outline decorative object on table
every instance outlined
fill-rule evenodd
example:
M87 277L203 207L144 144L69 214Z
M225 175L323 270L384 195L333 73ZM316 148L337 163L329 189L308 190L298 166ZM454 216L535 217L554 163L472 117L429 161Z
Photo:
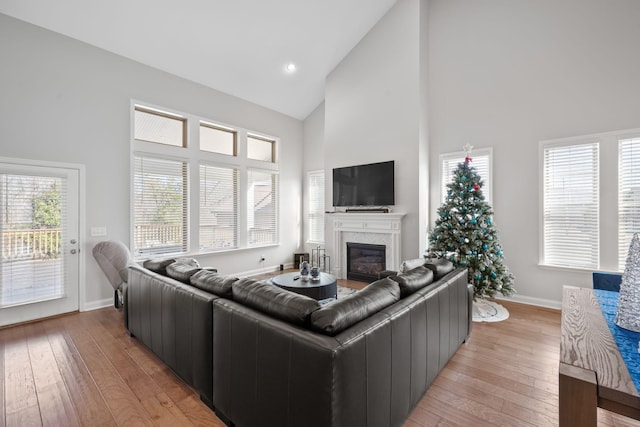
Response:
M473 147L467 144L464 148L466 154L465 161L458 164L453 177L453 181L447 185L447 198L439 209L434 229L430 232L427 256L448 259L458 267L468 267L469 280L474 286L474 299L490 297L498 292L507 297L515 292L513 285L514 277L502 260L504 255L499 242L499 238L492 219L493 212L491 207L485 200L482 190L483 183L475 168L470 165L472 161L470 154Z
M313 266L319 267L321 272L330 272L331 269L330 264L330 256L326 255L326 250L320 246L315 247L317 248L312 249L312 253L311 262Z
M475 322L496 322L508 319L509 313L507 309L503 306L494 301L478 298L473 302L472 313L472 320Z
M320 271L319 267L314 267L316 266L312 267L311 266L310 272L311 280L314 281L315 281L319 280L320 276Z
M310 261L309 253L295 253L294 256L294 266L295 270L300 268L300 264L304 261Z
M309 262L307 261L302 261L300 265L300 277L302 281L306 281L308 280L309 272Z
M620 287L617 313L615 319L615 324L620 327L640 333L640 238L638 233L635 233L632 238L628 253Z

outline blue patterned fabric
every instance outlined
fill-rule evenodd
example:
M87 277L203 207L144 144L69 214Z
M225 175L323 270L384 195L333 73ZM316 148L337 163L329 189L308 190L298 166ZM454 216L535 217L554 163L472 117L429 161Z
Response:
M637 390L640 390L640 354L638 351L638 347L640 339L640 333L628 330L617 326L614 321L617 309L619 293L605 290L595 289L593 291L597 298L604 318L614 338L631 377Z

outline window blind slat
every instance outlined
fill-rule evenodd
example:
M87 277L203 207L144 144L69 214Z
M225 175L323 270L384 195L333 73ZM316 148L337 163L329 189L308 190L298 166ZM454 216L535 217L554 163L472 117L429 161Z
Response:
M640 231L640 137L621 139L618 142L618 160L619 164L618 189L618 213L619 217L618 226L618 266L620 271L624 270L629 247L633 234Z
M67 180L59 177L0 174L0 252L1 256L0 275L0 307L47 300L64 297L66 293L65 285L67 278L63 255L67 249Z
M482 192L488 205L492 203L491 197L490 166L490 155L479 153L472 156L471 166L473 166L482 179L483 185ZM453 181L453 176L458 164L465 161L465 157L464 153L459 155L448 155L442 159L441 165L442 169L441 182L441 201L443 204L446 200L447 194L447 185Z
M248 246L255 246L278 243L278 175L273 172L249 169L248 172L248 189L247 196L248 216L247 220L248 238Z
M598 269L599 257L599 184L598 161L598 142L590 142L571 145L544 147L543 162L543 263L549 265L594 269Z
M308 224L309 222L309 233L308 240L312 243L324 243L324 200L325 194L324 171L315 171L313 172L309 172L308 177L309 203Z
M238 208L238 170L234 168L213 166L200 164L200 216L199 245L201 250L214 250L234 248L238 247L238 229L239 225Z
M144 155L136 155L134 162L134 250L137 255L181 253L187 252L188 216L188 164L184 161L160 159Z

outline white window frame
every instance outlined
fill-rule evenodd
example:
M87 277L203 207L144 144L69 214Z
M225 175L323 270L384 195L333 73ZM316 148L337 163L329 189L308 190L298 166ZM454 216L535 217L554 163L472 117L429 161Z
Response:
M621 140L640 137L640 128L636 128L552 140L540 141L539 150L540 163L539 168L540 179L539 196L539 266L544 267L576 270L580 271L585 269L563 266L559 267L545 265L543 251L544 240L543 217L543 156L545 144L562 143L566 144L577 143L587 140L600 140L599 151L599 183L600 189L599 212L599 242L600 248L598 269L602 271L622 272L626 258L629 242L621 242L620 217L620 169L619 144Z
M580 137L559 140L543 141L540 145L540 212L539 216L540 226L540 266L567 268L581 270L598 270L600 265L600 202L600 155L601 139L592 137ZM590 184L595 190L594 210L594 228L589 232L594 233L595 242L591 242L581 249L578 245L579 240L575 240L577 249L573 250L575 256L582 252L590 252L593 258L591 261L575 258L571 260L572 254L567 250L565 259L551 257L547 255L545 249L547 245L545 238L546 233L545 226L545 205L546 197L545 174L546 168L545 153L549 150L568 149L574 147L588 147L595 148L594 170L595 174L595 183Z
M248 245L247 225L248 219L247 194L247 174L249 169L261 169L279 174L278 152L280 148L280 141L278 137L215 120L210 118L173 110L169 108L138 100L131 100L130 109L130 177L130 236L132 243L135 221L134 215L135 195L133 190L134 174L134 160L137 155L146 155L186 161L189 165L189 174L188 185L189 191L188 220L189 234L187 251L171 255L189 255L215 253L243 250L257 247ZM199 246L200 208L200 163L236 168L238 172L238 206L239 216L237 236L238 244L236 248L213 250L202 250ZM185 148L134 139L134 114L136 107L184 118L186 122L186 139ZM236 156L204 151L199 148L200 124L204 123L236 131ZM266 162L247 158L247 135L273 141L274 162ZM279 225L280 199L280 185L277 179L276 184L276 221ZM278 246L280 242L280 233L277 225L276 241L262 246ZM137 258L144 258L144 255L133 254Z
M625 196L623 193L623 186L631 183L636 185L640 189L640 156L634 153L633 162L631 162L631 169L626 169L623 173L622 144L630 141L636 147L633 151L640 152L640 132L635 132L625 135L621 134L617 134L618 162L618 231L617 235L618 239L618 270L623 272L625 265L631 239L634 233L640 232L640 226L636 226L631 231L622 226L622 220L625 211L628 212L633 207L640 209L638 200L637 199L630 203L625 201ZM633 216L633 224L640 223L640 215ZM630 180L633 176L634 181Z
M325 199L326 183L325 170L315 170L307 172L307 192L308 196L307 231L307 243L314 244L324 244L324 235L325 229L324 225L325 217ZM314 191L320 191L320 196L321 206L318 206L318 209L312 209L315 205L313 198ZM322 231L322 239L314 239L312 231L316 222L315 226L319 226ZM322 189L312 187L313 179L322 177Z
M473 149L470 155L472 159L470 165L474 167L473 162L478 158L486 158L488 163L486 176L481 176L483 183L482 192L487 203L491 205L493 204L493 192L492 188L493 174L493 147L485 147L487 148ZM442 203L446 200L447 192L447 184L451 182L450 176L444 176L445 172L445 163L449 163L453 162L457 164L464 161L467 154L463 151L440 154L439 159L440 195L440 202Z

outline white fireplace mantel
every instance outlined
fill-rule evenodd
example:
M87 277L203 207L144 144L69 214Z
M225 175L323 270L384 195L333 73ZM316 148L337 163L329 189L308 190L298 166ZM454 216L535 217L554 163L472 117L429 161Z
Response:
M402 220L406 214L397 212L389 213L359 212L350 212L348 213L334 213L329 216L333 226L333 253L339 267L333 272L340 278L346 278L346 242L381 244L386 246L386 269L397 269L400 263Z

